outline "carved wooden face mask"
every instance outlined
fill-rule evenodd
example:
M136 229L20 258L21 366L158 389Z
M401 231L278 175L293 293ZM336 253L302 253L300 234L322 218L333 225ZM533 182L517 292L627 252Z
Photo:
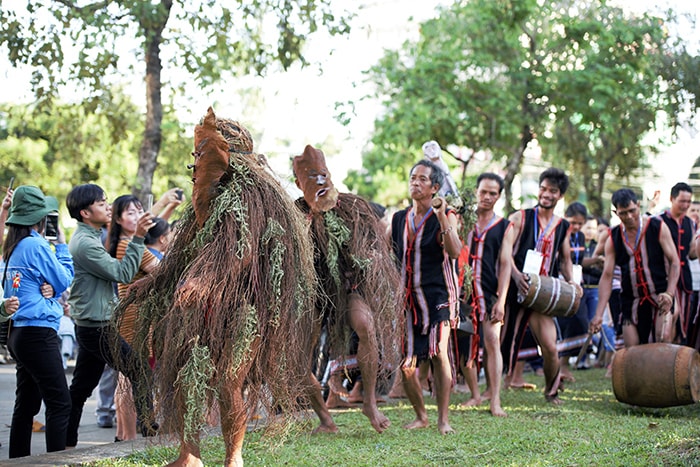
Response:
M331 180L331 177L325 162L325 158L323 152L308 145L300 156L293 157L293 168L296 179L297 186L303 191L305 200L313 212L324 212L334 208L337 202L338 194Z

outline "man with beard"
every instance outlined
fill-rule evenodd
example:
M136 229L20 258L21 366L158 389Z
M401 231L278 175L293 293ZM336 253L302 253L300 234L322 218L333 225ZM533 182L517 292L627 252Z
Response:
M384 230L370 203L356 195L338 192L332 183L323 152L307 144L302 155L293 158L293 168L297 185L305 195L296 201L296 206L307 216L314 245L314 263L320 289L317 304L328 330L328 349L333 357L347 355L350 347L351 330L357 334L357 359L363 386L363 412L377 432L381 433L390 426L390 421L377 407L376 390L380 353L385 364L392 362L392 349L399 326L395 324L398 306L398 275L389 245L383 235ZM320 425L314 432L334 433L338 430L323 400L318 382L313 374L309 372L313 387L310 396L312 407L320 419Z
M511 275L512 281L508 292L506 320L501 347L507 372L506 383L508 384L512 378L519 348L528 324L541 349L544 362L545 390L544 392L546 400L556 405L562 404L558 395L561 381L560 366L556 344L557 336L556 324L553 318L521 306L517 295L526 296L529 288L529 274L557 277L561 274L570 283L573 278L569 236L569 222L553 213L558 202L564 195L569 185L569 178L561 169L549 168L540 174L539 183L538 203L536 207L515 212L509 218L513 226L516 238L513 251Z
M616 215L620 218L621 224L611 229L609 237L605 241L605 259L603 272L599 284L599 300L595 316L590 324L590 332L598 332L602 324L602 317L611 292L614 265L620 266L622 279L621 302L624 341L626 347L647 343L654 340L659 341L669 328L669 319L680 271L680 261L668 227L659 217L642 215L637 197L631 189L621 189L613 193L612 200Z

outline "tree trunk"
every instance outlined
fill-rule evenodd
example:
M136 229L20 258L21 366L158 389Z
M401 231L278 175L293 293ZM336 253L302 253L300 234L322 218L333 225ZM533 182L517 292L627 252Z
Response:
M520 171L524 152L530 142L533 138L533 134L529 125L524 125L520 144L512 156L508 161L506 167L506 172L504 177L505 205L505 214L508 215L514 211L512 200L512 185L514 178Z
M144 136L139 151L139 162L136 180L131 192L140 199L145 200L147 194L152 193L152 189L154 173L157 167L157 158L160 150L162 139L162 132L161 128L163 117L163 112L161 94L161 75L162 65L160 57L160 47L162 40L162 33L169 18L172 1L163 1L161 4L162 8L159 21L154 21L152 17L140 22L141 26L144 30L145 44L146 80L146 116Z

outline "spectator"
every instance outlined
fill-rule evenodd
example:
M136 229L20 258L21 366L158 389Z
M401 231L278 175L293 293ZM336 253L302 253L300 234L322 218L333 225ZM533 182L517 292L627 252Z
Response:
M15 295L20 305L10 317L11 321L8 344L11 355L17 363L17 382L16 397L10 432L9 458L31 456L31 436L34 416L40 411L42 399L46 407L46 428L45 432L47 453L66 449L66 433L71 407L71 401L65 378L61 354L61 344L57 333L63 310L57 299L69 286L74 274L73 265L62 230L58 228L54 253L47 240L42 237L46 221L46 215L58 209L56 198L45 197L40 188L29 186L20 186L15 191L7 224L9 228L4 244L4 265L3 282L5 299ZM51 298L47 299L41 288L45 282L51 287Z
M158 425L153 419L151 382L143 378L145 362L131 350L130 346L117 336L117 331L110 322L115 301L112 282L130 282L137 271L143 255L143 238L153 223L151 213L144 213L137 221L133 240L129 244L124 258L120 260L111 257L100 240L101 227L111 221L111 208L102 189L93 183L75 186L68 195L66 203L71 216L78 221L78 227L71 240L69 248L74 260L76 271L69 301L76 326L76 337L80 348L70 388L72 407L68 428L67 447L76 447L78 440L78 427L85 402L99 382L105 364L125 372L131 381L138 414L138 423L142 435L151 436L157 433ZM120 342L118 355L113 355L111 351L114 342Z
M116 198L112 205L112 215L108 233L107 248L110 256L121 261L127 254L127 249L134 238L140 217L144 214L141 202L134 195L123 195ZM133 399L129 394L132 390L131 385L122 372L118 377L117 389L114 396L117 421L117 431L115 441L131 440L136 439L136 412ZM156 268L160 260L147 249L143 254L138 270L129 282L119 282L118 287L118 295L121 300L126 296L129 285L150 273ZM131 345L136 331L138 310L136 306L128 306L117 317L118 328L121 336L127 344ZM154 217L153 222L155 227L156 222Z

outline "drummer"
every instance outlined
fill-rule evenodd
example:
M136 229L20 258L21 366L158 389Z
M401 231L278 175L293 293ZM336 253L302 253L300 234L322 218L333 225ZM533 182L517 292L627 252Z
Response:
M622 288L620 297L621 301L624 347L629 347L654 341L661 342L667 341L674 331L671 311L674 303L674 297L680 273L680 260L668 226L657 216L642 215L637 195L631 189L620 189L613 193L612 198L615 213L620 219L621 223L610 230L610 234L605 241L605 259L603 272L599 284L599 300L595 315L590 324L590 331L595 332L600 330L605 306L611 294L613 270L616 265L621 267Z
M549 168L540 174L539 181L538 203L536 207L514 212L509 218L515 233L511 273L511 283L508 294L505 323L501 348L506 372L506 387L510 385L512 379L519 347L528 324L539 344L544 362L545 390L545 400L559 406L562 402L558 396L561 383L560 367L556 343L557 337L557 329L553 318L519 306L518 296L525 296L529 288L529 274L554 277L562 276L566 281L573 283L573 271L570 253L569 222L554 214L554 209L569 187L569 180L565 172L557 168Z

